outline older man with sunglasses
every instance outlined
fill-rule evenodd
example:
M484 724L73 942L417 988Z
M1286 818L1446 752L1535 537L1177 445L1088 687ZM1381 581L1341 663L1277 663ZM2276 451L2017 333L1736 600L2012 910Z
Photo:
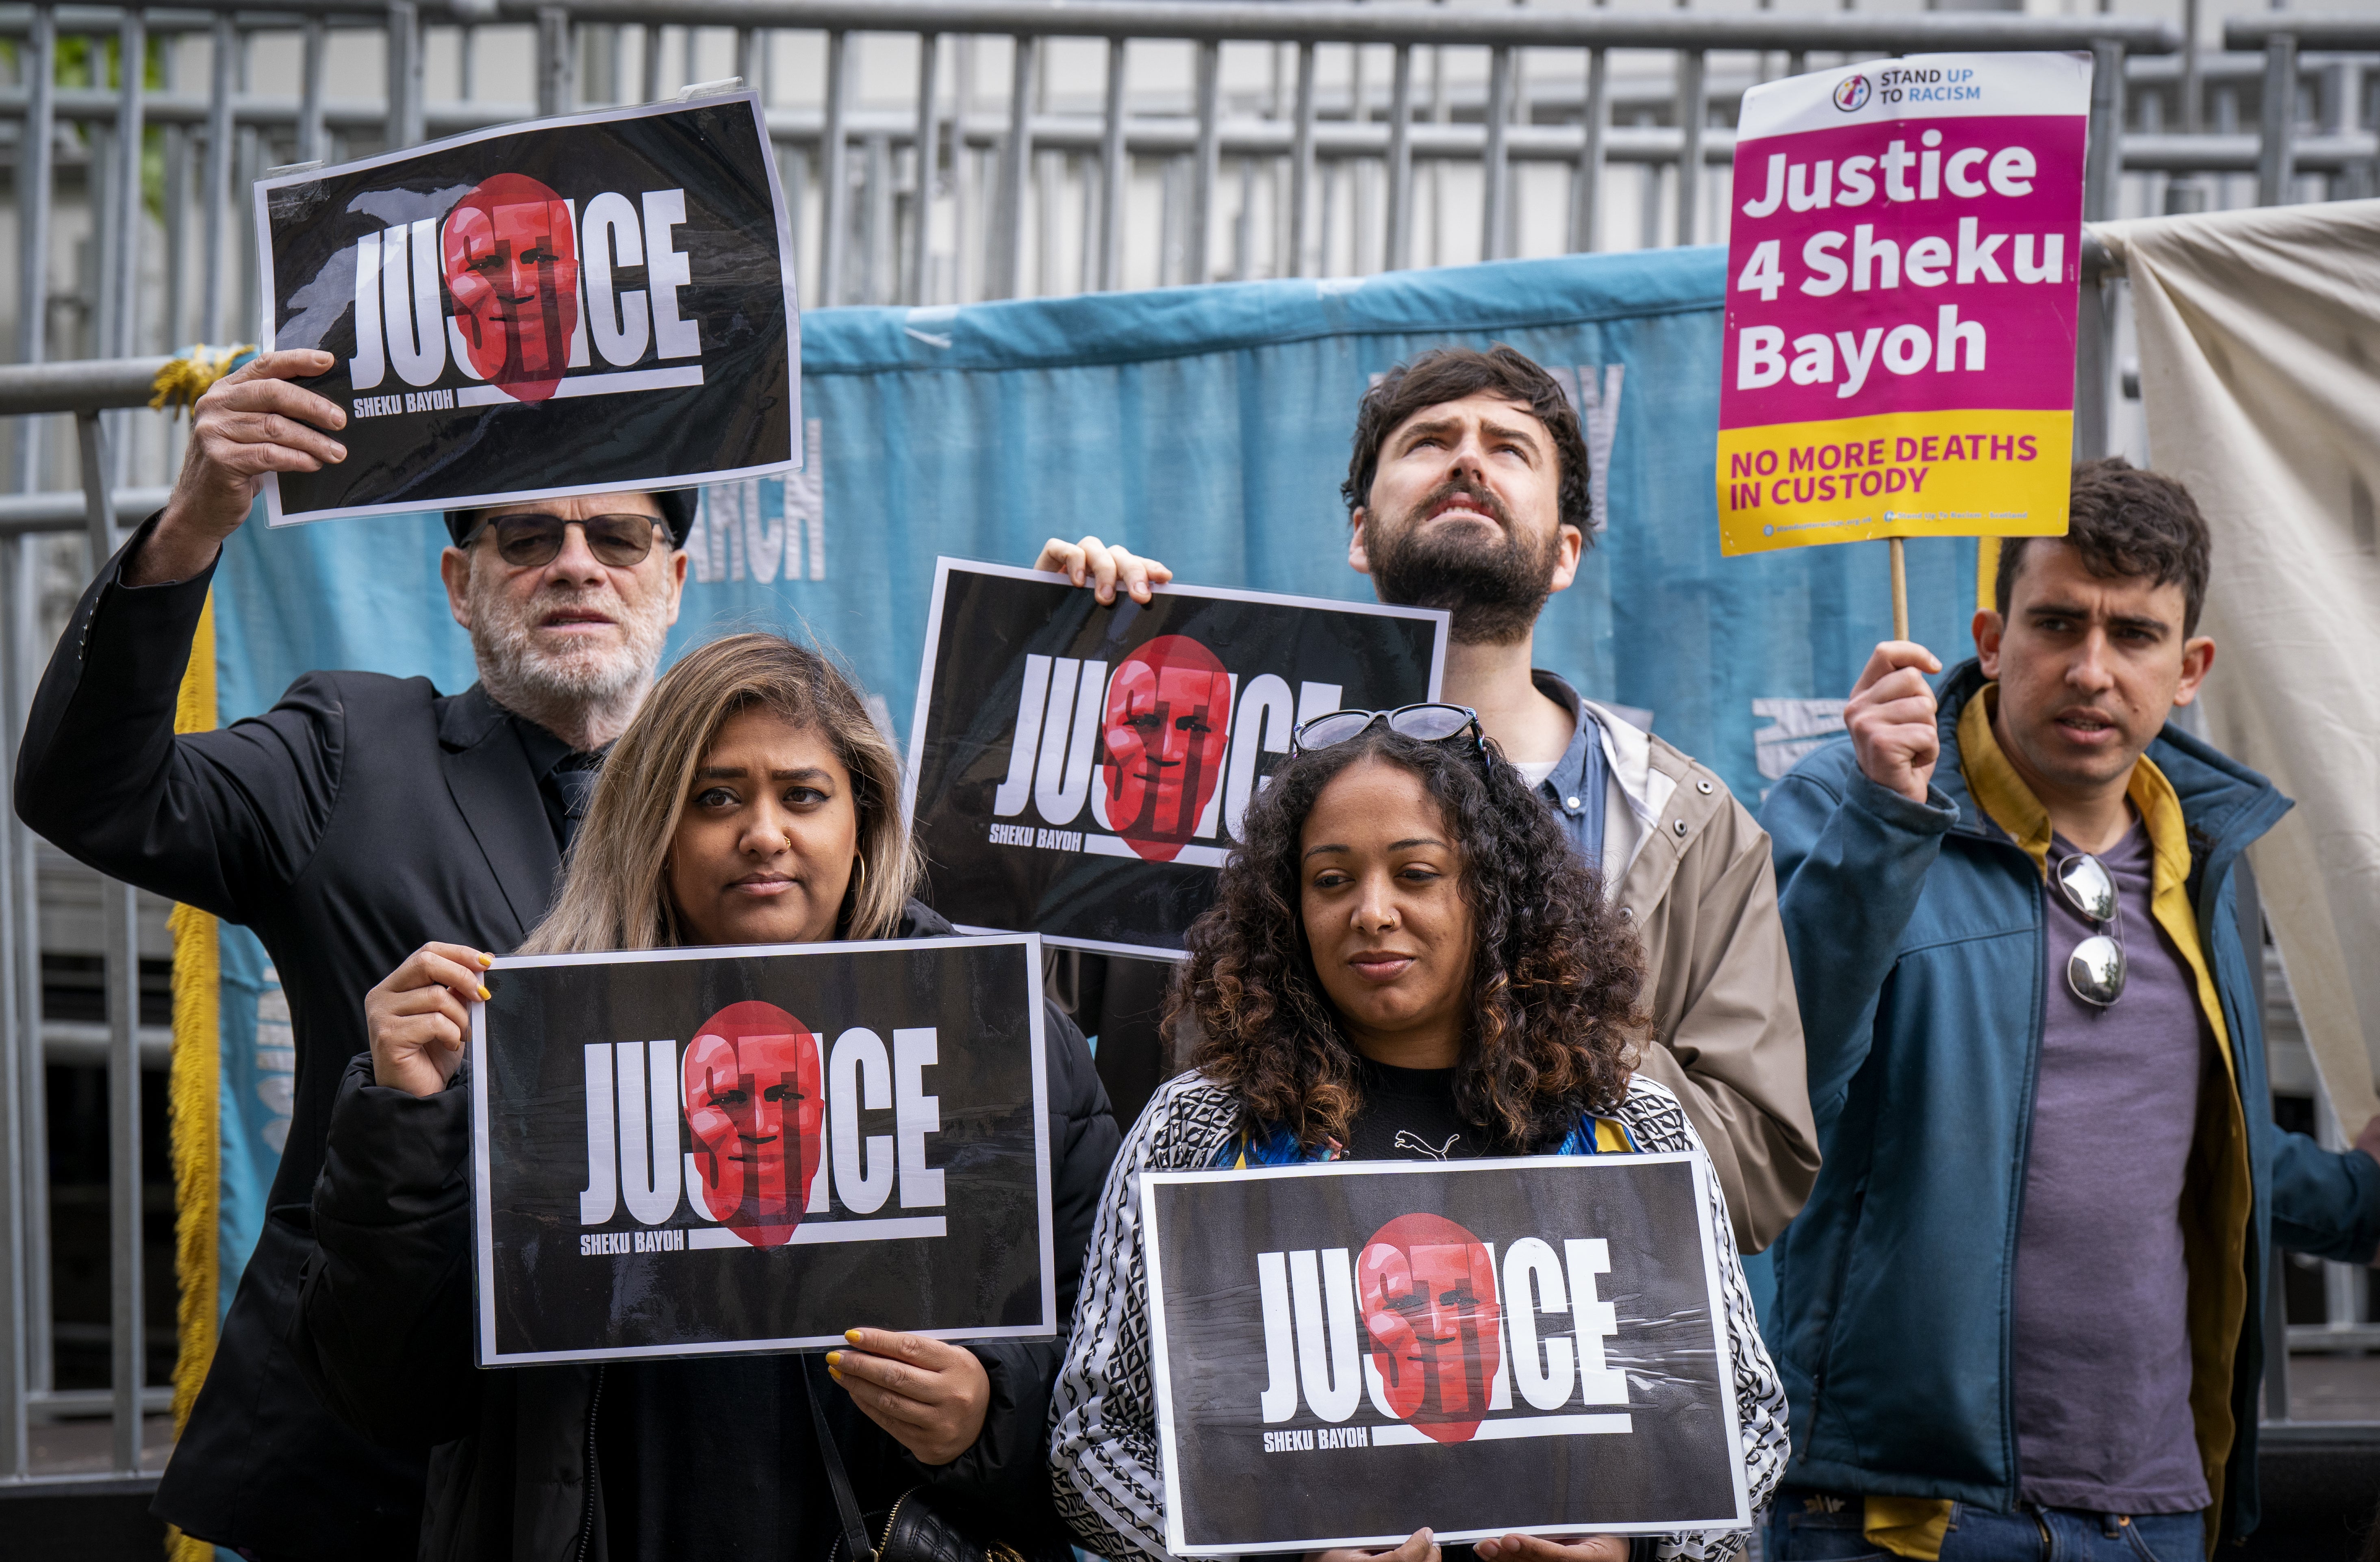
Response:
M320 1410L285 1340L309 1240L305 1223L334 1091L346 1060L365 1047L361 995L422 941L436 936L511 948L542 913L600 753L625 725L651 682L681 599L693 493L611 493L453 515L442 568L450 610L470 636L481 681L449 696L421 679L327 671L300 677L269 713L218 732L174 734L176 693L223 542L246 520L264 472L312 470L343 460L344 408L290 381L329 367L327 354L267 353L200 398L183 470L166 505L97 574L55 651L30 713L16 785L18 812L39 833L101 871L250 927L265 945L288 1000L297 1044L294 1112L259 1244L238 1284L206 1383L160 1487L156 1511L188 1532L263 1558L409 1556L415 1548L425 1450L375 1447Z
M344 459L345 409L291 381L328 369L326 353L269 353L220 381L200 400L185 466L167 503L97 575L59 642L32 707L19 760L17 807L35 830L98 870L250 927L265 945L288 1001L297 1045L294 1111L261 1236L238 1284L206 1383L162 1482L154 1510L187 1532L264 1560L411 1557L420 1532L425 1449L375 1447L322 1411L286 1339L310 1239L307 1223L335 1085L347 1060L366 1047L362 995L430 938L511 949L542 915L604 749L625 727L651 685L682 600L693 491L600 493L452 513L441 568L449 610L471 638L480 681L449 696L424 679L325 671L300 677L270 712L217 732L175 734L176 698L223 542L247 519L264 472L314 470ZM1074 550L1086 566L1115 575L1102 549Z
M2272 1124L2254 978L2262 938L2239 926L2240 854L2290 805L2267 781L2169 722L2208 677L2216 647L2195 631L2211 569L2207 527L2180 484L2111 458L2075 473L2070 534L2003 545L1993 608L1974 615L1978 658L1950 670L1908 641L1877 646L1844 713L1851 738L1808 756L1767 800L1825 1161L1809 1203L1776 1248L1779 1297L1767 1328L1791 1399L1794 1453L1767 1555L1783 1562L1888 1556L1953 1561L2190 1562L2252 1530L2268 1241L2330 1258L2368 1263L2380 1236L2380 1118L2341 1154Z

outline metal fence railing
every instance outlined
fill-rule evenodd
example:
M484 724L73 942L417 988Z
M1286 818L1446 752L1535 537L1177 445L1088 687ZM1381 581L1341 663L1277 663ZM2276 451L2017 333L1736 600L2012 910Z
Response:
M2076 48L2095 54L2088 215L2380 192L2380 21L2279 13L2228 23L2221 53L2199 48L2198 0L2176 0L2177 18L1744 13L1310 0L313 0L265 9L221 0L156 8L0 4L16 77L0 84L0 155L14 208L16 367L0 369L0 417L14 424L13 494L0 498L0 701L10 765L56 603L158 502L176 454L168 420L140 416L162 356L191 339L253 339L258 292L249 185L275 164L352 156L541 113L664 96L701 79L735 73L760 87L795 223L805 301L929 304L1263 275L1342 274L1448 261L1722 239L1736 105L1753 83L1850 57L1934 50ZM100 889L107 1023L76 1030L44 1015L43 963L57 916L42 892L43 847L11 817L0 845L0 1482L24 1478L34 1419L104 1408L114 1416L113 1469L140 1469L143 1359L139 1077L159 1048L139 1023L140 905L125 886ZM107 1063L111 1390L61 1390L53 1378L44 1068L63 1058ZM2077 449L2103 450L2115 376L2107 278L2088 277Z
M2330 171L2331 158L2344 152L2360 176L2358 195L2380 194L2380 172L2374 169L2369 130L2380 127L2380 71L2372 60L2353 57L2380 53L2380 17L2339 18L2278 15L2227 22L2224 37L2228 49L2263 51L2257 169L2259 205L2286 201L2301 174L2317 167ZM2305 54L2314 50L2332 55L2314 67L2323 100L2315 134L2301 134L2296 84L2307 74Z
M13 307L19 359L123 357L256 336L256 257L248 187L273 165L359 154L541 113L662 96L705 75L739 74L762 90L795 224L803 296L808 302L929 304L1267 275L1352 274L1427 263L1722 238L1736 105L1755 81L1849 57L1944 48L2083 48L2099 56L2091 215L2380 189L2368 26L2288 18L2233 24L2226 53L2201 50L2196 0L2176 0L2180 19L1973 14L1620 12L1550 0L1524 6L1293 0L316 0L273 11L205 0L168 8L0 4L0 39L15 44L15 81L0 86L0 147L13 139L17 285L0 293L0 319ZM168 440L119 424L117 478L162 480L176 454ZM14 486L30 490L67 451L19 439Z
M161 1407L159 1392L148 1390L141 1093L144 1066L160 1072L165 1058L140 1025L140 905L131 886L102 879L98 896L105 1018L103 1036L63 1035L43 1011L43 920L34 839L11 810L0 836L0 1481L25 1477L33 1413L105 1409L113 1423L109 1464L119 1472L141 1469L144 1412ZM113 553L125 531L162 496L116 490L100 418L102 411L144 406L164 358L13 366L0 370L0 415L71 413L79 459L80 492L0 499L0 664L10 774L33 677L47 655L27 601L32 542L50 533L81 531L91 570ZM49 1367L51 1231L45 1104L47 1067L71 1054L88 1061L95 1049L106 1073L109 1389L104 1396L57 1390Z

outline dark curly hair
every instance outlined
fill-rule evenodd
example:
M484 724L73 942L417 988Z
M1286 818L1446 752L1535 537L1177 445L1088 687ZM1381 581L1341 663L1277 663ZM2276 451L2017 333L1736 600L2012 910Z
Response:
M1378 758L1414 773L1442 809L1461 857L1460 885L1476 932L1469 1007L1472 1016L1456 1086L1456 1108L1504 1153L1535 1153L1556 1146L1583 1112L1610 1108L1625 1094L1643 1023L1636 1008L1643 980L1641 949L1630 926L1604 902L1597 876L1581 864L1551 815L1517 772L1499 758L1485 769L1462 745L1413 740L1376 724L1358 738L1289 757L1250 807L1213 904L1187 931L1188 960L1176 975L1166 1023L1172 1033L1191 1017L1202 1032L1190 1065L1237 1096L1246 1121L1291 1129L1305 1145L1344 1137L1361 1101L1356 1054L1318 975L1302 920L1300 844L1305 823L1325 786L1356 763Z
M2182 484L2160 473L2135 468L2120 455L2078 465L2072 475L2069 529L2063 538L2040 538L2045 542L2064 541L2076 549L2087 572L2098 579L2150 578L2154 585L2180 584L2185 593L2183 636L2194 635L2206 595L2211 569L2211 533L2192 495ZM2006 619L2031 538L2011 537L2001 541L1996 581L1996 609Z
M1433 349L1392 368L1366 394L1359 406L1348 472L1341 492L1350 513L1368 505L1383 443L1397 428L1423 409L1488 392L1526 406L1546 429L1556 454L1560 475L1557 501L1560 524L1576 527L1589 543L1593 541L1590 459L1577 411L1562 385L1540 365L1509 345L1499 343L1486 351L1458 346Z

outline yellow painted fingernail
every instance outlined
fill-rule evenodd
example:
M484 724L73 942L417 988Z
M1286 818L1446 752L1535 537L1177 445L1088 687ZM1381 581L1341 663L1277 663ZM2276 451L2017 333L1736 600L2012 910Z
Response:
M839 1371L830 1366L830 1375L832 1380L838 1383L843 1381Z
M483 985L478 988L478 996L480 1000L485 1001L490 1000L492 997L490 990Z
M831 1370L838 1366L842 1356L842 1351L831 1351L826 1354L825 1360Z
M477 957L480 964L483 969L492 967L493 963L493 956L485 952L480 952Z
M856 1328L845 1331L844 1337L848 1342L856 1346L862 1344L861 1331Z

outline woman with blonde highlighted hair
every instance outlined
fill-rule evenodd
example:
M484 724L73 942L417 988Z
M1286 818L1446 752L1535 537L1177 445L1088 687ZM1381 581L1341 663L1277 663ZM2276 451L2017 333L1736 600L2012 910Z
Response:
M835 833L849 829L850 853L820 844L815 890L749 902L775 941L897 938L917 877L916 856L901 812L899 758L852 686L822 656L779 636L748 633L715 641L689 652L669 673L609 755L575 848L565 884L548 915L532 930L518 953L558 953L763 940L732 933L673 857L673 846L690 818L705 817L710 791L694 785L697 771L730 728L808 733L806 765L822 771L840 769L849 805L824 809ZM836 881L836 866L847 868L847 884Z
M433 1446L421 1556L430 1558L755 1556L825 1559L841 1533L798 1356L711 1356L475 1372L472 1349L468 1123L461 1047L492 953L431 942L368 995L370 1052L351 1063L331 1120L329 1159L313 1198L318 1251L300 1305L298 1353L326 1406L382 1441ZM948 936L951 925L911 898L917 861L901 814L899 760L850 683L820 653L776 636L747 633L693 649L663 677L606 757L553 906L520 951L534 953ZM1050 1504L1043 1429L1062 1342L954 1344L881 1329L855 1328L827 1362L843 1393L822 1397L828 1427L864 1508L881 1515L908 1489L923 1487L933 1511L981 1542L999 1541L1036 1562L1063 1562L1068 1540ZM1071 1309L1096 1198L1119 1137L1082 1035L1053 1007L1045 1015L1048 1126L1061 1308Z

